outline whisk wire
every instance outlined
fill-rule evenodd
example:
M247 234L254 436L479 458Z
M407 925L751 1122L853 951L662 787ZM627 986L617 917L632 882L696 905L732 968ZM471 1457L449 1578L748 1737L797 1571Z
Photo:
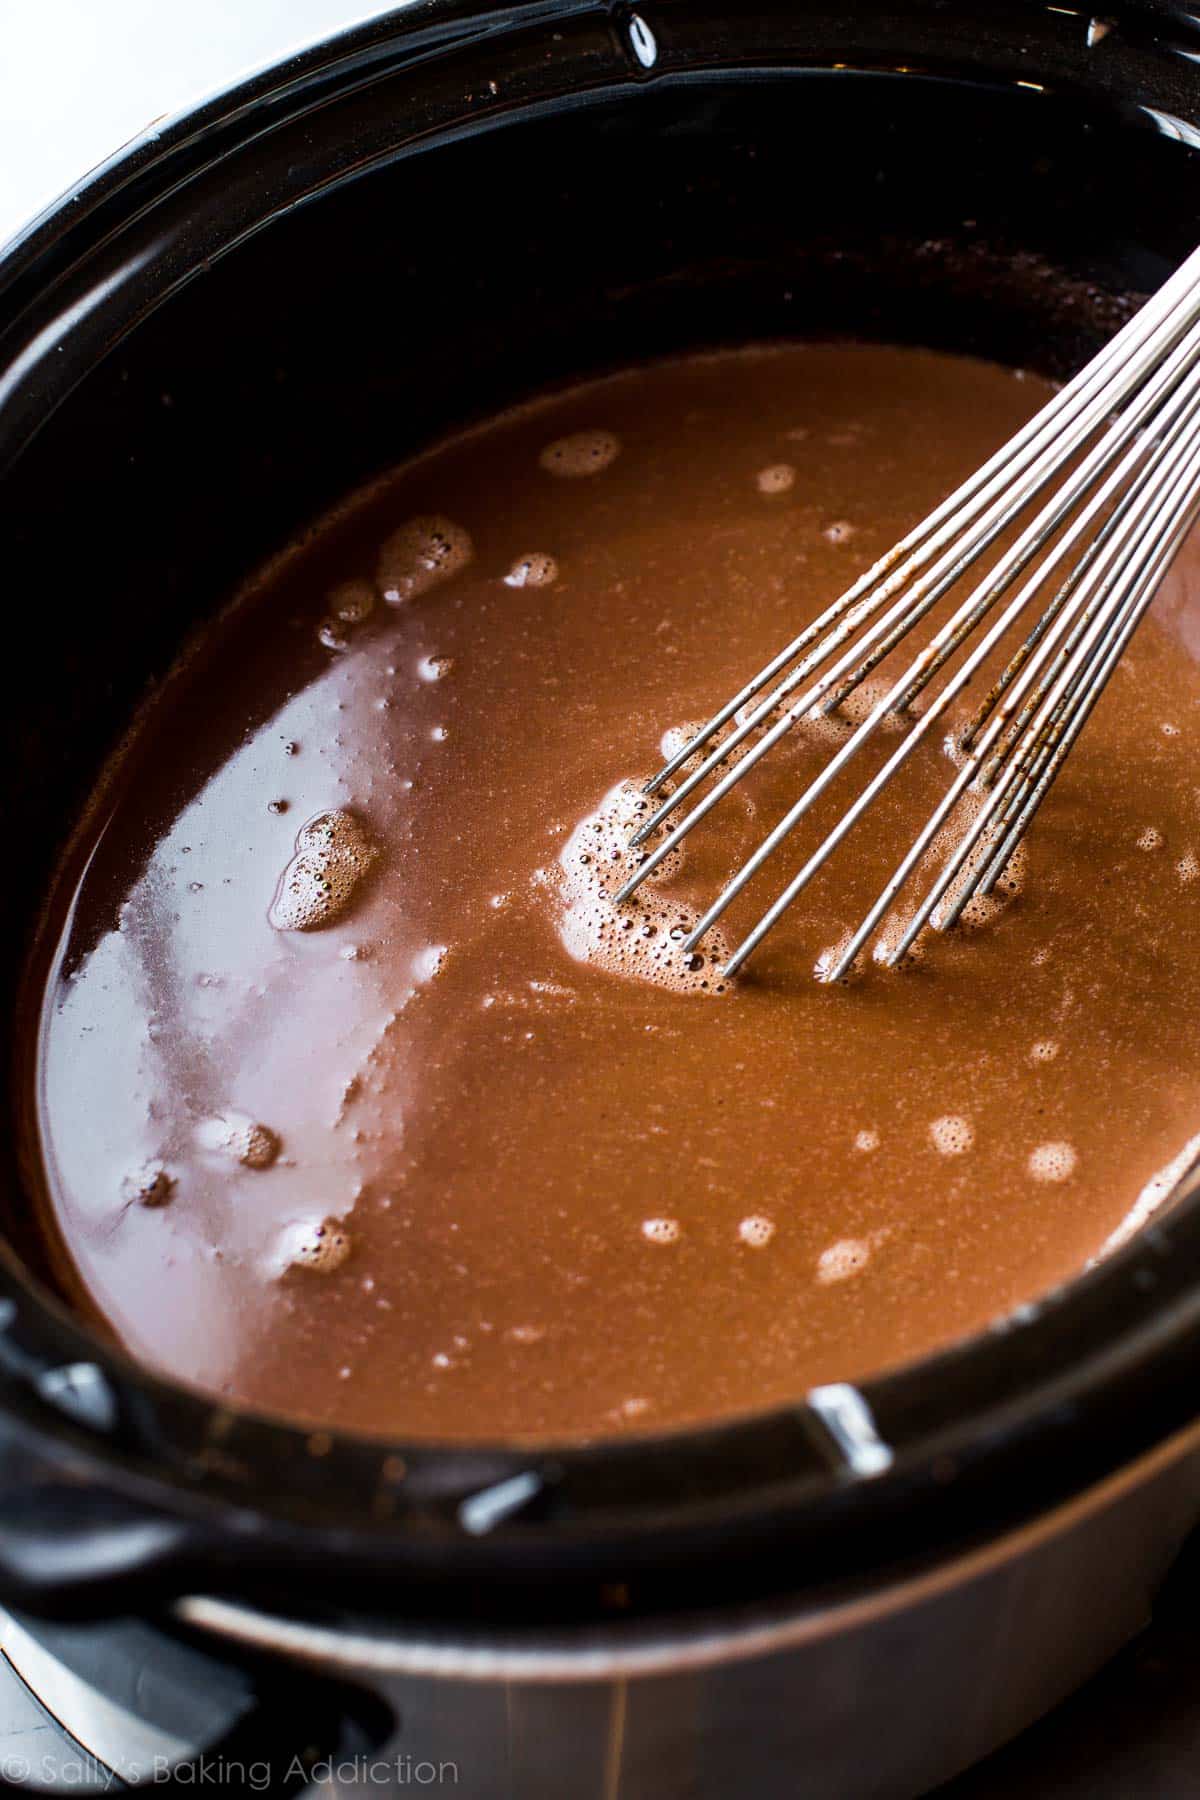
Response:
M663 799L630 841L634 848L659 835L616 895L623 902L797 722L834 713L1036 501L1038 510L732 877L682 944L690 952L892 713L905 714L987 620L986 628L892 753L731 955L723 972L734 974L878 797L1058 570L1056 589L957 740L965 760L859 927L821 975L840 979L878 928L972 785L981 796L976 812L896 942L876 951L888 963L904 957L925 925L948 929L976 894L990 894L1054 782L1200 506L1200 249L1043 409L758 672L666 761L644 790ZM666 822L712 778L715 782L671 828Z
M647 794L655 793L725 724L776 675L880 585L883 599L909 580L936 549L959 533L1003 487L1010 464L1022 469L1043 450L1057 447L1063 414L1074 416L1094 399L1123 355L1130 356L1117 386L1106 390L1105 405L1110 407L1141 380L1148 366L1158 360L1200 312L1200 254L1198 250L1050 402L849 588L762 669L664 764L646 786ZM649 822L639 835L648 836L655 826ZM672 797L675 806L684 795L678 790Z
M795 804L722 891L683 944L690 952L853 756L863 748L919 670L923 661L938 653L945 641L961 639L961 623L970 618L973 628L1007 585L1014 569L1026 568L1032 553L1047 540L1069 507L1056 503L1038 516L1001 562L843 744ZM1019 592L847 814L836 825L782 895L724 966L733 974L790 905L956 697L1044 583L1047 571L1043 567ZM1113 489L1142 451L1137 445L1108 484L1101 488L1069 537L1072 543L1094 520ZM1088 459L1087 479L1129 435L1122 422L1112 430L1113 447L1098 446ZM1195 364L1200 352L1199 339L1171 375ZM692 814L667 841L669 847L682 840L696 819ZM1050 561L1058 560L1067 544L1052 547ZM744 771L744 763L730 773L736 777ZM1041 664L1034 662L1031 677Z
M1091 608L1091 618L1065 665L1034 711L1027 732L1049 724L1057 707L1073 689L1078 693L1091 663L1101 654L1105 631L1123 646L1153 596L1156 581L1146 582L1146 569L1157 569L1152 533L1172 532L1177 518L1186 515L1190 486L1195 486L1197 471L1193 454L1176 483L1149 517L1144 516L1158 495L1157 486L1147 496L1144 510L1129 517L1126 538L1133 538L1141 526L1150 542L1133 566L1115 564L1122 542L1113 534L1107 587L1115 590L1115 598ZM902 959L928 921L943 930L957 921L976 888L973 882L963 887L940 920L933 916L940 901L965 867L977 842L1021 777L1020 764L1014 761L1007 765L886 960L890 964ZM1064 740L1048 739L1048 760L1042 779L1051 774L1052 763ZM1097 702L1102 686L1086 690L1092 706ZM1194 451L1197 441L1193 423L1193 435L1187 447ZM1115 658L1108 664L1107 673L1115 666Z

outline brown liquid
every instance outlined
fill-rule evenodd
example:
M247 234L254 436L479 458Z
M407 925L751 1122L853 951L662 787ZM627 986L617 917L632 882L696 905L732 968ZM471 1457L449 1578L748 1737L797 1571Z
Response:
M681 972L671 928L707 901L828 756L840 728L795 733L695 834L682 870L638 899L628 929L596 903L588 821L613 783L654 769L664 728L700 719L1043 401L1044 387L981 363L879 348L795 348L680 361L592 385L510 416L401 470L276 567L168 689L116 780L110 816L79 887L44 1013L40 1105L52 1214L87 1302L138 1355L174 1376L268 1410L364 1430L455 1437L642 1431L754 1409L926 1352L984 1324L1079 1270L1198 1126L1200 1091L1196 739L1200 675L1181 647L1187 568L1140 633L1032 832L1018 887L979 928L934 939L918 965L828 989L811 980L815 958L856 923L952 776L940 728L728 993L701 992L714 967ZM729 914L726 938L736 942L836 816L824 805ZM436 581L405 522L434 514L470 534L433 547ZM603 436L542 458L551 442L587 430Z

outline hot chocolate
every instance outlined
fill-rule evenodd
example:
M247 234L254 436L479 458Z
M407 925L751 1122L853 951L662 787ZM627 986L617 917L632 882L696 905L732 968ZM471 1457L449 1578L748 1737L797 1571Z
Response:
M799 727L623 908L611 900L646 802L639 785L674 744L1044 401L1045 385L994 366L911 349L799 346L697 357L636 370L544 400L444 444L378 483L270 567L163 687L111 779L57 898L64 929L41 1020L39 1109L47 1223L73 1294L139 1357L180 1379L263 1410L364 1431L444 1438L571 1437L663 1429L794 1400L811 1386L921 1356L1043 1294L1098 1253L1200 1125L1200 811L1193 748L1200 724L1192 552L1138 635L996 899L896 972L869 964L844 985L821 986L812 972L856 923L954 773L944 746L932 740L736 981L720 978L721 932L685 959L679 939L849 728L837 719ZM736 942L835 815L827 809L728 914L725 942Z

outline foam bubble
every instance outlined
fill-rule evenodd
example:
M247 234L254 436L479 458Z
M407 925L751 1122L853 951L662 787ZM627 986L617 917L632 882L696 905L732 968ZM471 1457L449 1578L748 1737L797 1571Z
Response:
M621 445L616 434L603 430L587 430L565 436L547 445L539 456L540 467L548 473L565 478L577 478L596 474L609 467L620 453Z
M665 761L669 761L703 729L706 721L697 720L669 727L663 734L659 744ZM678 767L677 775L688 775L701 766L713 751L732 733L734 723L728 722L712 733L701 746ZM745 755L749 744L737 746L724 765L727 770ZM740 713L735 722L741 724L742 718Z
M1181 883L1186 885L1195 880L1200 873L1200 861L1195 852L1189 850L1185 855L1176 862L1175 867L1176 873Z
M836 1242L824 1250L817 1259L816 1276L819 1283L828 1285L847 1280L860 1273L869 1263L871 1252L870 1244L866 1240L848 1238Z
M340 653L348 650L350 641L349 633L345 625L337 619L326 617L319 622L317 629L317 636L320 643L327 649Z
M695 909L656 890L675 876L682 865L683 849L672 851L627 904L617 907L611 897L637 865L639 852L629 852L628 841L633 829L648 816L653 804L634 781L623 781L607 793L597 810L580 821L560 854L561 940L572 957L631 979L687 993L721 994L727 989L718 969L729 953L725 939L716 929L708 935L703 948L685 956L680 945L698 921Z
M935 1149L944 1157L963 1155L972 1148L974 1141L974 1129L970 1119L961 1115L943 1115L932 1122L929 1127L929 1139Z
M885 916L872 952L873 960L881 966L887 964L889 958L895 954L903 934L911 920L911 909L899 908ZM902 958L889 966L896 971L909 970L922 962L926 955L926 942L924 937L918 937L907 947Z
M678 1220L664 1217L653 1217L643 1221L641 1227L642 1235L650 1242L658 1244L668 1244L676 1242L681 1234L681 1228Z
M1180 727L1174 723L1168 722L1163 722L1160 726L1160 730L1164 736L1173 737L1180 735Z
M968 931L978 930L994 922L1011 901L1024 891L1027 867L1027 850L1021 842L1014 849L989 894L974 893L963 907L958 919L959 926ZM965 833L983 803L982 795L969 792L961 796L950 818L933 839L919 866L920 872L940 870L959 848ZM932 914L932 922L937 929L943 926L970 883L983 873L996 847L985 832L983 837L974 845ZM906 917L896 916L884 929L898 935L912 916L911 908Z
M1077 1163L1077 1153L1073 1145L1065 1141L1048 1141L1037 1146L1030 1154L1027 1165L1030 1176L1039 1182L1058 1183L1067 1180L1075 1170Z
M277 1134L267 1126L245 1114L234 1112L228 1113L203 1121L196 1134L201 1146L228 1157L245 1167L256 1170L266 1169L275 1162L281 1147Z
M546 1336L544 1327L533 1324L520 1324L508 1328L504 1335L510 1341L521 1346L529 1346L539 1342Z
M544 552L530 552L518 558L503 579L505 584L513 588L539 588L552 585L558 579L559 567L555 558Z
M474 546L467 531L443 515L419 515L409 520L386 539L380 549L377 570L377 584L384 600L391 605L401 605L455 575L471 562Z
M833 717L855 727L864 722L890 692L894 682L877 676L865 679L844 698ZM907 730L909 721L907 716L888 710L879 721L879 728L894 731Z
M331 618L350 625L361 623L371 614L375 606L375 591L366 580L356 579L340 583L331 590L327 598L327 609Z
M1141 833L1136 841L1136 846L1140 849L1147 852L1155 850L1161 847L1164 841L1163 835L1159 829L1153 826L1147 826Z
M787 700L776 706L762 723L760 729L774 725L790 713L793 732L798 739L840 745L856 727L864 722L888 694L892 684L876 676L860 682L833 711L826 713L816 710L801 714L794 711ZM909 717L888 710L876 724L876 730L898 733L908 730ZM758 696L738 710L734 718L738 725L743 725L761 703L762 697Z
M820 723L816 715L803 715L792 710L784 700L771 709L759 722L757 728L764 731L790 714L793 727L815 725ZM767 697L759 693L741 706L734 715L734 724L738 727L746 726Z
M820 952L814 966L814 975L819 981L827 982L847 949L854 933L847 930L837 941ZM841 983L846 984L861 977L866 967L864 954L860 951L839 979Z
M414 980L421 985L427 984L439 974L445 963L448 953L447 947L443 945L431 945L420 950L412 959L412 970Z
M296 852L281 875L267 918L276 930L309 930L323 927L341 914L349 904L358 885L377 859L380 852L354 813L343 809L320 814L303 827L296 839Z
M574 1003L577 997L576 990L558 982L535 979L531 979L528 984L530 990L537 995L546 997L552 1000L565 1000L570 1003Z
M977 892L968 900L959 916L959 923L963 930L968 931L977 930L990 923L998 916L1002 909L1002 903L991 893L986 894Z
M738 1227L738 1235L742 1242L751 1247L760 1248L769 1243L775 1232L775 1224L765 1215L750 1215L741 1220Z
M854 1148L858 1151L864 1153L874 1152L880 1145L880 1135L875 1129L864 1129L857 1133L854 1140Z
M417 673L420 680L427 682L433 682L444 679L453 669L453 659L444 655L434 655L421 658L417 664Z
M758 490L765 495L771 496L788 492L794 485L796 472L793 466L787 463L777 463L760 469L755 477Z
M1028 868L1028 854L1026 842L1021 841L1015 847L1007 863L997 879L992 892L992 898L999 897L1002 903L1003 899L1015 897L1024 891Z
M1027 866L1027 850L1022 842L1017 845L989 893L974 892L959 914L958 924L967 930L976 930L994 921L1004 911L1007 902L1023 893ZM946 918L969 883L980 875L994 849L986 832L973 849L933 913L934 922ZM950 856L959 844L961 835L981 802L977 795L964 796L963 816L958 825L948 828L935 839L931 847L932 853L939 861Z
M841 544L850 541L855 534L856 528L849 522L843 520L833 522L823 529L822 534L827 541L833 544Z
M1057 1040L1048 1039L1035 1042L1031 1047L1029 1055L1032 1063L1048 1063L1056 1059L1060 1052L1060 1045Z
M683 724L668 727L664 732L660 741L660 747L664 760L670 760L689 743L703 727L704 721L690 721ZM698 765L703 752L699 750L680 767L689 772Z
M342 1267L349 1257L352 1246L350 1236L335 1219L296 1223L284 1235L281 1243L285 1265L323 1274L331 1273Z
M121 1183L122 1196L127 1202L139 1204L148 1208L161 1207L170 1199L176 1185L175 1179L161 1161L150 1160L126 1174Z

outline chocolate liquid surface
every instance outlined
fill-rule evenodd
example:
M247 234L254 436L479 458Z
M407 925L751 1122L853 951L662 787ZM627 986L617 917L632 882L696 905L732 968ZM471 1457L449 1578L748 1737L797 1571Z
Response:
M676 940L851 729L802 726L692 835L683 862L617 915L608 899L642 779L660 763L663 731L701 720L1046 399L1043 384L985 364L907 349L799 346L690 359L638 370L540 402L405 465L272 567L168 685L116 776L66 922L42 1017L39 1100L48 1226L78 1301L147 1363L193 1385L274 1413L372 1432L451 1438L574 1437L670 1427L766 1407L944 1346L1071 1277L1119 1227L1145 1186L1200 1128L1200 822L1194 558L1187 552L1085 731L995 906L894 973L869 965L845 986L814 983L813 963L856 924L954 774L940 727L739 978L721 993L713 957L685 969ZM900 737L892 729L730 910L724 941L737 941Z

